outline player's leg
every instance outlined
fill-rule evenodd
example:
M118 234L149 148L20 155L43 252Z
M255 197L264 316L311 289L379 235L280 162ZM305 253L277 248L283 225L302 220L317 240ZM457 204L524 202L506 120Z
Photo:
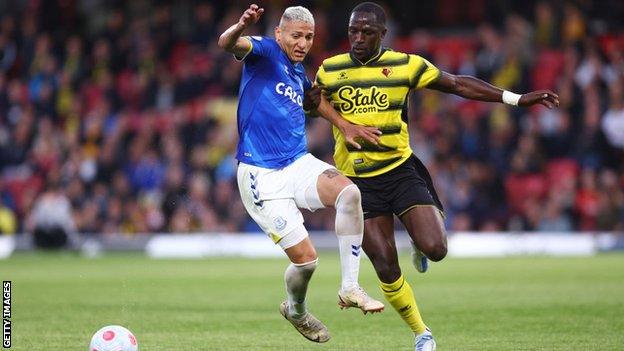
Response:
M280 243L291 262L285 271L284 278L288 300L289 314L295 318L301 318L307 311L305 299L306 299L308 284L318 264L318 258L315 249L307 235L305 228L301 225L283 238ZM286 246L282 241L289 241Z
M363 216L361 206L361 195L359 189L347 178L342 175L332 166L308 154L296 161L293 168L293 177L297 179L296 183L295 198L298 207L313 211L325 207L332 207L336 209L335 229L337 236L341 262L342 281L339 296L343 303L340 307L358 307L364 312L377 312L383 310L383 304L369 297L359 286L358 281L360 261L360 255L363 232Z
M327 207L334 207L336 211L335 230L337 236L341 261L342 281L341 288L339 292L339 306L343 308L358 307L365 313L382 311L385 307L382 303L370 297L359 285L358 281L363 233L363 214L361 206L361 194L357 186L335 169L326 169L318 178L316 187L318 192L320 201Z
M440 261L445 257L447 252L446 237L442 215L443 208L439 199L428 171L416 156L412 156L398 170L403 180L393 189L392 209L394 213L399 217L406 227L411 239L414 250L413 256L413 262L419 273L427 270L427 257L433 261Z
M308 285L318 264L317 254L300 217L301 213L297 209L293 199L277 199L275 200L265 200L261 209L251 217L260 218L261 227L266 227L274 241L281 246L291 262L284 272L284 280L287 294L287 298L279 307L280 312L303 336L312 341L322 343L330 339L329 331L324 324L307 310L306 300ZM287 227L289 223L296 223L293 228L285 232L279 232L277 227L282 227L281 223L272 228L270 223L275 224L275 221L270 221L266 219L275 218L278 213L283 219Z
M361 190L362 196L362 205L365 216L365 232L363 244L363 249L371 260L380 281L380 287L386 299L393 307L415 335L419 347L430 347L422 350L431 350L435 348L433 339L429 340L429 345L423 344L430 336L430 332L424 323L420 314L413 291L410 285L401 273L397 255L394 230L394 214L397 207L401 208L412 203L413 199L410 192L414 186L419 185L413 183L413 167L406 162L393 170L374 177L364 178L351 178Z
M447 255L447 245L446 234L442 217L438 208L432 205L425 205L423 206L415 206L404 212L400 217L407 230L414 245L432 261L440 261Z
M318 176L317 187L320 201L327 207L334 207L336 211L335 224L335 231L338 238L339 248L342 265L342 281L341 288L344 290L350 290L358 285L358 280L360 261L360 253L362 241L363 229L363 216L361 208L361 195L358 188L347 178L343 176L335 169L328 169Z
M309 282L318 264L318 258L314 248L303 225L286 235L280 242L291 262L285 272L284 277L287 293L287 300L280 305L280 312L303 336L312 341L321 343L329 340L330 336L329 331L323 323L307 311L306 300L307 290Z
M282 175L249 165L240 164L237 174L238 185L242 201L248 213L269 237L284 250L291 262L285 272L284 277L288 299L280 305L280 312L304 337L316 342L326 342L330 337L327 328L317 319L307 311L305 301L308 284L317 265L318 260L316 252L303 225L303 218L293 198L273 199L264 199L274 194L263 188L263 184L275 185L281 181Z
M386 299L393 307L414 333L416 336L427 332L426 326L423 321L418 308L412 288L402 275L398 260L394 234L394 219L392 214L379 214L374 217L365 219L365 234L363 244L363 248L373 265L380 281L380 287Z
M416 157L413 156L397 169L395 176L401 179L391 191L391 203L393 212L401 219L417 248L433 260L440 261L446 254L446 239L441 214L442 206L438 198L427 170ZM415 350L435 350L436 344L430 330L422 322L418 328L412 328L415 334ZM414 298L410 287L409 292L405 298Z

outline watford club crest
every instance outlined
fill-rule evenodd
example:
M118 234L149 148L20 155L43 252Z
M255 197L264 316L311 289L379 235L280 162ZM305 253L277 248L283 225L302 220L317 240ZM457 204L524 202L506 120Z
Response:
M393 73L392 69L388 67L384 67L381 72L384 76L388 77Z

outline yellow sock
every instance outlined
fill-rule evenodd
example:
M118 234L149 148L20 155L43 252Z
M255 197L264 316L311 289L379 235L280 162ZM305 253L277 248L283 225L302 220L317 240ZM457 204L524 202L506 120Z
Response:
M380 287L386 299L394 308L415 334L419 334L425 331L426 327L422 319L411 287L401 274L398 280L393 283L386 283L380 282Z

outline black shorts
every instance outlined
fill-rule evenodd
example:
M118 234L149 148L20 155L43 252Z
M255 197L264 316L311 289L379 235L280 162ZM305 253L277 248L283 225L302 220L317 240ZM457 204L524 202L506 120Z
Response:
M430 175L426 168L416 156L413 155L399 166L381 175L370 177L349 177L360 189L362 196L362 206L365 219L373 218L381 215L393 213L399 217L412 207L419 205L433 205L443 212L443 207L434 188Z

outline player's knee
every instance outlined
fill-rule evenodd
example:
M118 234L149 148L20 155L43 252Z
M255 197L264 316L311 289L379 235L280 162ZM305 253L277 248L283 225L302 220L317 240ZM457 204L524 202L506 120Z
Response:
M308 233L303 224L299 224L290 232L281 238L279 244L283 249L292 263L297 264L302 264L316 260L318 256L315 248L309 238Z
M308 264L312 262L316 262L318 261L318 257L316 252L313 248L312 250L307 250L299 252L296 256L292 257L291 258L291 262L297 266L300 266Z
M447 244L445 240L441 240L437 241L431 242L428 246L424 251L426 255L430 260L435 262L440 261L446 257L448 251Z
M354 184L350 184L345 187L338 195L335 202L335 207L337 211L350 212L354 212L358 211L361 207L361 194L359 188Z

